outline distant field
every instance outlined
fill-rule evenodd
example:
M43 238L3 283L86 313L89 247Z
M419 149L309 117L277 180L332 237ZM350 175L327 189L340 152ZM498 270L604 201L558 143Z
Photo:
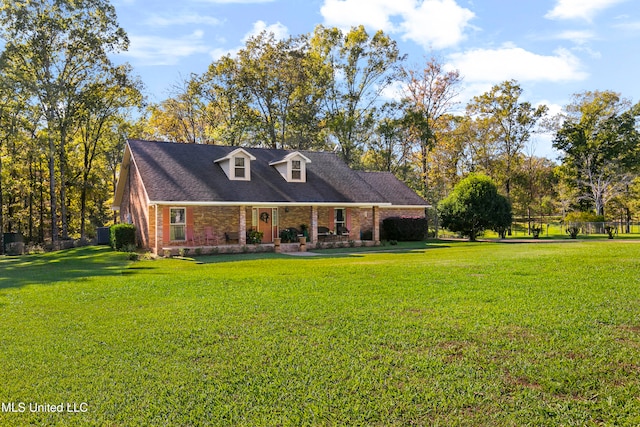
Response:
M640 425L640 243L618 240L517 244L447 242L406 245L388 253L364 252L351 255L326 250L321 257L303 258L272 254L205 257L192 261L178 259L132 262L106 248L88 248L20 258L0 258L0 425L255 425L503 426ZM61 405L65 413L44 412Z

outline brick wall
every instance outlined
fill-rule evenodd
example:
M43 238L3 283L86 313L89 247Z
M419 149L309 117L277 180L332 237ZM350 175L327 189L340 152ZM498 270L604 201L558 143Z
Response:
M293 227L301 231L300 225L304 224L310 227L311 221L311 207L290 207L286 208L280 207L278 211L280 216L279 221L279 226L281 230L286 228Z
M141 247L146 248L150 247L149 230L149 208L141 179L133 161L130 165L126 186L120 208L120 218L121 222L132 222L136 227L136 236L137 244Z

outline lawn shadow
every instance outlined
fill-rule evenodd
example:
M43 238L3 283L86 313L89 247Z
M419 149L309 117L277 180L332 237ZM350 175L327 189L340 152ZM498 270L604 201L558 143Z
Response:
M116 252L105 246L90 246L42 254L13 257L0 257L0 289L4 289L34 284L51 284L60 282L86 279L92 277L119 276L130 269L125 254Z

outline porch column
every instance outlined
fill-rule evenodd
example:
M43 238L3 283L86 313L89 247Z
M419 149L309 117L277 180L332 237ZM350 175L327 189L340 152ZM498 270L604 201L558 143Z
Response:
M379 207L373 206L372 211L373 209L373 238L375 246L380 244L380 216Z
M246 245L246 207L244 206L240 206L239 209L239 218L238 241L240 245Z
M311 209L311 226L310 224L311 231L310 238L312 243L316 244L318 240L318 233L317 229L318 225L318 210L317 206L312 206Z

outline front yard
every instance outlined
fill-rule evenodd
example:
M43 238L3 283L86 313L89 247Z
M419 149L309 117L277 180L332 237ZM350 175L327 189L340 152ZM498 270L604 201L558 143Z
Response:
M0 259L0 396L2 425L442 425L640 425L640 243L617 241L517 244L446 242L410 246L399 252L325 253L321 256L304 258L267 254L205 257L192 261L170 259L129 263L125 256L102 248L84 248L53 254ZM62 403L64 413L52 412Z

